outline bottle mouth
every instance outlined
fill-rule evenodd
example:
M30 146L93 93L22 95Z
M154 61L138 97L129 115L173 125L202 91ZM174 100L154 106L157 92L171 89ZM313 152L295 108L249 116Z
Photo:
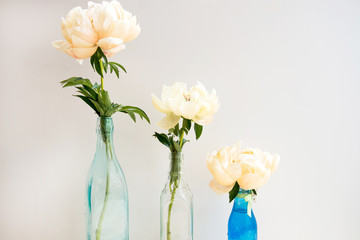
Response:
M183 155L181 152L180 152L172 152L169 154L170 162L170 168L169 175L172 180L171 181L178 179L182 174Z
M169 157L171 160L178 160L182 161L183 157L184 156L182 152L170 152Z
M97 128L96 130L97 134L109 134L113 133L114 128L113 121L112 117L99 117L97 121Z
M245 190L240 188L239 192L236 197L237 198L244 198L248 195L251 195L252 193L252 191L250 190Z

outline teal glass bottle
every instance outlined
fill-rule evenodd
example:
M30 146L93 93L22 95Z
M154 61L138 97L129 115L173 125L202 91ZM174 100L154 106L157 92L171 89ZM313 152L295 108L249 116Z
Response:
M86 213L87 235L87 240L129 240L129 218L128 195L126 180L115 153L113 141L113 120L109 117L100 117L97 122L97 143L95 156L87 176L86 193Z
M249 190L244 190L240 189L240 191L236 198L234 199L234 203L232 211L229 218L228 225L228 240L257 240L257 224L256 219L252 210L253 209L248 209L248 202L243 198L252 192ZM248 214L248 210L252 211L249 212L250 216Z
M161 194L160 201L160 240L193 240L193 195L187 183L186 183L182 169L183 159L183 153L172 152L170 155L170 164L169 177Z

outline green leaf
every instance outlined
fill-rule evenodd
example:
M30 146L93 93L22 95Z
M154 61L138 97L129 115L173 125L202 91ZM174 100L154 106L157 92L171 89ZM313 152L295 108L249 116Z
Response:
M92 55L90 59L90 62L93 69L95 72L95 65L94 67L95 61L98 61L96 52L95 54Z
M106 56L101 49L102 48L98 48L97 51L99 55L99 60L104 59L106 66L108 63L108 61Z
M114 71L117 77L118 79L119 77L119 71L117 66L115 64L114 66L112 62L109 63L111 69Z
M100 112L98 111L96 107L90 99L84 96L78 95L74 95L75 97L79 97L81 99L91 107L96 113L96 114L100 116Z
M67 79L60 82L63 86L62 87L76 86L80 85L84 85L92 87L92 84L90 80L88 79L84 79L80 77L74 77Z
M103 101L104 105L107 109L111 108L112 104L110 99L109 94L106 90L102 90L100 91Z
M183 139L182 148L183 148L185 143L190 142L189 140Z
M122 107L122 106L116 103L112 103L112 107L116 109L114 110L117 110Z
M257 193L256 189L252 189L252 192L256 197Z
M166 134L162 133L161 134L156 132L155 133L153 136L157 138L162 144L169 148L170 148L170 143L169 139Z
M91 94L90 94L82 87L77 87L75 88L79 90L77 92L85 96L85 97L92 98Z
M92 88L92 89L96 90L101 88L101 85L99 85L95 82Z
M174 130L174 134L179 137L180 137L179 123L175 125Z
M98 103L101 105L104 110L105 111L107 107L106 108L106 104L104 100L103 93L104 90L100 90L102 91L99 91Z
M102 61L100 60L98 61L95 61L94 63L96 72L102 77L104 77L103 73L101 69L100 62L99 61Z
M179 143L172 141L174 147L177 152L181 152L181 148L179 144Z
M168 135L169 143L170 143L170 147L169 148L171 152L172 152L176 151L173 145L174 141L173 136L172 135Z
M141 119L145 118L147 122L150 123L150 120L146 113L141 109L137 107L131 106L123 106L117 111L123 112L127 112L125 113L131 112L135 113L139 115Z
M238 183L236 182L234 186L230 192L229 193L229 203L231 203L235 197L236 197L239 192L240 188Z
M92 99L90 99L91 101L95 106L98 112L100 113L99 116L105 116L105 113L103 108L100 104L99 102L95 101Z
M69 82L73 82L71 81L82 79L81 77L73 77L69 78L60 82L61 84L65 84Z
M120 64L115 62L110 62L110 64L114 64L121 68L125 73L127 73L126 69Z
M187 131L188 132L191 128L191 120L183 118L182 128L186 129Z
M134 113L132 112L128 112L127 114L132 118L135 123L136 123L136 117Z
M196 138L197 141L199 139L201 135L203 130L203 126L201 125L197 125L199 124L195 123L194 127Z
M107 63L103 61L103 68L105 73L107 73L108 65Z
M98 101L98 93L91 88L91 87L84 85L83 84L83 88L90 94L91 94L91 95L95 101Z

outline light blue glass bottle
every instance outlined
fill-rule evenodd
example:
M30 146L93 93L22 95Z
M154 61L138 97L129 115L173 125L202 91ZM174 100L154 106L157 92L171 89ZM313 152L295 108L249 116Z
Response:
M257 240L257 225L255 217L253 212L251 208L251 217L247 214L248 208L248 202L244 199L244 195L251 194L251 191L244 190L240 189L240 191L236 198L234 199L234 203L232 211L229 218L228 225L228 240Z
M87 179L86 198L86 213L87 235L87 240L129 240L129 218L128 193L126 181L122 170L117 159L114 149L113 138L113 120L109 117L103 117L98 119L97 124L97 143L95 156L89 171Z

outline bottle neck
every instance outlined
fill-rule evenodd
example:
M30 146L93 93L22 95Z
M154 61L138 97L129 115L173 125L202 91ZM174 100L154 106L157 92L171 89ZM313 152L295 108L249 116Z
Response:
M169 177L170 181L173 181L177 179L181 179L183 172L182 173L183 159L183 155L180 151L180 153L175 152L171 152L169 155L170 162L169 173Z
M113 121L111 117L99 117L97 121L97 127L96 131L97 135L97 150L96 150L98 154L107 154L109 158L110 156L112 159L113 155L113 151L114 147L113 142L113 131L114 127L113 125Z
M248 203L245 199L245 197L249 194L251 194L251 190L246 190L240 189L239 193L238 194L234 200L234 205L233 209L239 210L247 213Z

